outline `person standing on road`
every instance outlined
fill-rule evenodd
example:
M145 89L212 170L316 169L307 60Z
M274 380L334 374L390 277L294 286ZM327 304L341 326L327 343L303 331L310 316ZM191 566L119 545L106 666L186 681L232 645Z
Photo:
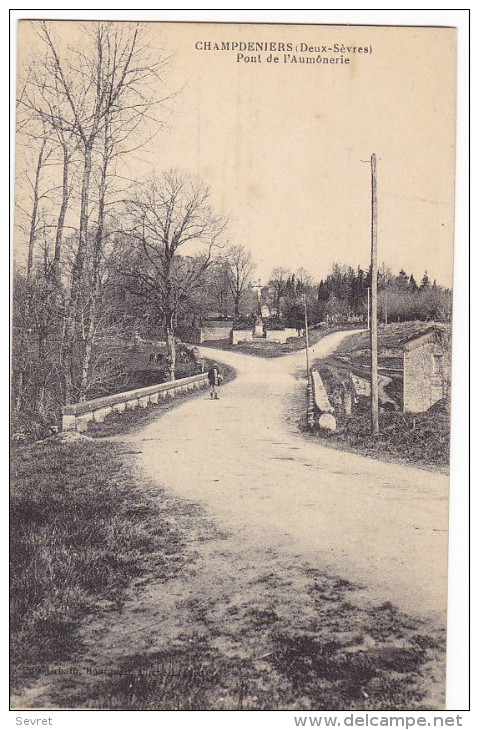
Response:
M217 363L213 363L208 372L208 378L210 386L210 399L218 399L217 387L218 387L222 379Z

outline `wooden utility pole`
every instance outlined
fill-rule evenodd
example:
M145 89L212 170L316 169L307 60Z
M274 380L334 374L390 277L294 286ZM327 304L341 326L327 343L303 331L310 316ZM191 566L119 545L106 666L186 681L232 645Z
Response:
M388 281L386 275L386 268L384 260L382 263L382 279L384 290L383 288L384 294L384 324L387 325L388 323L388 293L387 289Z
M379 409L378 388L378 354L377 331L378 324L377 315L377 278L378 274L377 267L377 189L376 166L376 156L373 152L371 156L371 315L370 319L371 371L371 427L373 436L379 434L379 420L378 413Z
M307 376L309 377L309 369L310 371L309 362L309 340L308 323L307 308L306 295L303 296L304 305L304 309L305 331L306 353Z
M368 287L368 333L371 328L371 318L370 320L371 314L371 305L370 296L371 290L369 286Z

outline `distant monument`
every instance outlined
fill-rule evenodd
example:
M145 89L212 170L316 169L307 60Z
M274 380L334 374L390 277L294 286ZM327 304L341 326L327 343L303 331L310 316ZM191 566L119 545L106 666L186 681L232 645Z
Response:
M261 307L261 316L264 318L269 318L271 315L270 310L267 304L262 304Z
M258 308L255 314L255 321L253 333L253 337L264 338L265 334L264 325L261 312L262 312L261 301L261 294L262 286L260 280L256 284L252 284L253 290L257 292L258 302Z

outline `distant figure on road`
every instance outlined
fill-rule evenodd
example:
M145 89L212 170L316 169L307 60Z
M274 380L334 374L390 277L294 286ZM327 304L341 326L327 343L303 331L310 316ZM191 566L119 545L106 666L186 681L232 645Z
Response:
M217 363L213 363L213 364L208 371L208 378L210 386L210 399L218 399L217 387L218 387L222 379Z

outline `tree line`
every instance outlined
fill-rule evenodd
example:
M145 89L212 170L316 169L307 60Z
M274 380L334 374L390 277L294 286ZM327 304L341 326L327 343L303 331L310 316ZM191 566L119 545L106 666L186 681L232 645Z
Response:
M379 321L385 323L412 320L426 320L449 321L451 316L452 300L452 292L447 288L438 285L436 281L431 282L426 270L419 284L412 273L408 275L403 269L395 276L384 263L378 272L378 313ZM355 269L351 267L334 264L331 273L319 283L318 290L319 313L322 318L334 321L343 321L349 317L367 317L368 290L371 284L370 273L359 266Z
M362 268L334 263L329 274L317 283L304 268L295 273L283 268L274 269L266 288L275 318L279 317L286 325L300 327L304 319L304 300L307 306L309 320L312 324L325 323L336 324L367 321L368 311L368 293L371 283L370 272ZM417 320L449 321L451 316L452 292L435 281L431 282L426 271L418 285L413 274L408 275L403 269L396 276L383 264L378 273L378 315L381 323Z

